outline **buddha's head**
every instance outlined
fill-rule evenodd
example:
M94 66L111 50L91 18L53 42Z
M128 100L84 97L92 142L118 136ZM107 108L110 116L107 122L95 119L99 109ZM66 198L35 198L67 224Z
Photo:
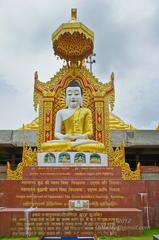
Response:
M83 92L79 84L76 80L72 80L68 85L66 89L66 107L71 108L78 108L82 106L83 96Z

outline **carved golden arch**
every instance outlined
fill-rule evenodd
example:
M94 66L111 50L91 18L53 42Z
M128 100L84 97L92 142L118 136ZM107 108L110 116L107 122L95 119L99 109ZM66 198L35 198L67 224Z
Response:
M114 77L112 73L111 82L105 84L100 82L84 67L80 68L76 67L66 68L68 67L63 67L51 80L45 83L39 81L37 73L35 73L34 99L34 106L36 111L39 104L39 130L38 149L40 150L41 143L45 142L49 140L54 139L54 129L56 112L60 109L65 108L65 99L64 95L65 93L65 89L69 82L73 79L77 79L82 87L84 94L84 107L90 108L92 112L93 117L94 129L94 139L105 144L107 152L108 151L110 144L109 114L110 107L113 110L114 102Z

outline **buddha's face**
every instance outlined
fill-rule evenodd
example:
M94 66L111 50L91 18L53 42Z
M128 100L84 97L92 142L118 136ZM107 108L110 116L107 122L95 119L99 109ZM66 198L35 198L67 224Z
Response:
M66 92L66 104L68 108L77 108L81 106L82 104L82 96L80 87L76 86L78 87L67 87Z

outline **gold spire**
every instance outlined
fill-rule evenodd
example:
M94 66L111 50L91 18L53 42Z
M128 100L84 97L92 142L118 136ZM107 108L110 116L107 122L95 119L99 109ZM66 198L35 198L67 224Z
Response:
M71 11L71 21L77 21L77 9L76 8L72 8Z

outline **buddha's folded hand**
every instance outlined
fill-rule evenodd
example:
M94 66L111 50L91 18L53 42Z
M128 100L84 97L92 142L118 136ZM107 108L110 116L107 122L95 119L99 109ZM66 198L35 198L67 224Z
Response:
M74 140L79 139L87 139L88 138L86 134L73 134L75 135L71 135L71 139L73 140L74 138Z

